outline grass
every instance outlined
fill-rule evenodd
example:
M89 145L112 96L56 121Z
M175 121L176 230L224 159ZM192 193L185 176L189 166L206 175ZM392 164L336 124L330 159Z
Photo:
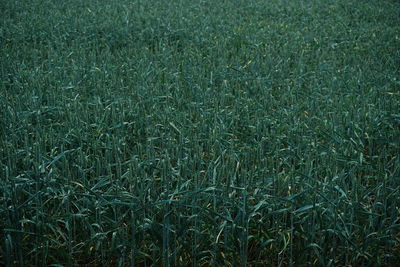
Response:
M397 1L347 0L196 1L126 0L106 1L0 0L0 265L15 266L162 266L306 266L394 266L400 259L399 217L400 213L400 5Z

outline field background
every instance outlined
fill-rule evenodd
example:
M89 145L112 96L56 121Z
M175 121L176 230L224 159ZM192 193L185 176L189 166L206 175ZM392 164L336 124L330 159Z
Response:
M400 2L393 0L251 0L100 1L90 0L0 0L0 265L15 266L214 266L342 266L395 265L400 259Z

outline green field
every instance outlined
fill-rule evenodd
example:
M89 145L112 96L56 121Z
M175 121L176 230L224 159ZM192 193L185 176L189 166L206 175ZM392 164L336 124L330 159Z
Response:
M371 266L394 266L400 260L400 2L395 0L120 0L0 0L0 265L13 266Z

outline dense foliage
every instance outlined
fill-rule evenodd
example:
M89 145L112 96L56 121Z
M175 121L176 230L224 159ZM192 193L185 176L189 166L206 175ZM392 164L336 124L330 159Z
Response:
M393 265L400 260L399 218L400 212L400 2L387 0L268 0L175 0L121 0L107 1L85 0L0 0L0 265L60 265L205 266L261 266L310 265L336 266Z

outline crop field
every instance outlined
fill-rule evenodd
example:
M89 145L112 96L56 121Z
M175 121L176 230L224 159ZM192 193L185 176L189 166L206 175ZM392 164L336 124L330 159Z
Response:
M393 266L400 261L400 3L396 0L193 0L0 0L0 265L13 266Z

